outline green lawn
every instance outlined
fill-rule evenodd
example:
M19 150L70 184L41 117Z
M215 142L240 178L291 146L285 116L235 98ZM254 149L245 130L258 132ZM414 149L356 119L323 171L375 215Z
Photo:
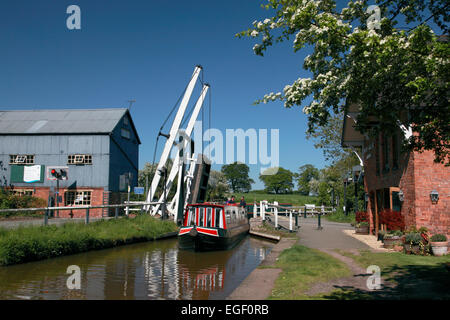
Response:
M276 281L271 295L268 299L282 300L317 299L317 297L308 297L305 293L313 283L324 282L337 278L350 276L350 271L344 263L328 255L317 250L298 245L295 245L281 253L274 267L283 269Z
M446 266L450 261L450 255L440 257L430 256L410 255L398 252L392 253L377 253L366 251L361 251L361 255L354 255L350 253L340 251L340 253L352 258L364 269L371 265L376 265L380 267L381 271L381 276L386 284L392 284L392 287L388 287L368 293L356 289L348 288L331 292L322 297L329 299L433 299L450 299L450 272Z
M177 230L177 226L171 221L162 221L148 215L142 215L135 218L127 218L104 220L93 222L87 225L79 223L67 223L61 226L29 226L12 229L8 229L0 228L0 265L7 265L45 259L53 257L112 247L128 243L152 240L166 233L172 232Z
M252 204L255 200L259 204L260 201L265 200L270 201L268 202L272 203L277 200L280 203L289 203L295 206L301 206L305 204L317 204L317 197L313 197L296 194L272 194L257 192L251 192L247 193L237 193L229 194L228 197L232 197L230 196L233 195L238 203L243 195L247 204Z

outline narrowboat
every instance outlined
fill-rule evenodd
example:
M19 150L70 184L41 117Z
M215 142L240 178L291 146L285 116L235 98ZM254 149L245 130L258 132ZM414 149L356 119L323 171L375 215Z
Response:
M234 205L226 205L207 203L201 203L197 204L188 204L185 210L183 224L178 233L179 245L180 249L191 249L196 251L219 250L225 250L234 247L248 232L250 227L245 208Z

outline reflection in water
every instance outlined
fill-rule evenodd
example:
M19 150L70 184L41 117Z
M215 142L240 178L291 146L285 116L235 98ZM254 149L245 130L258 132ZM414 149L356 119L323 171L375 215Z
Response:
M5 267L0 267L0 299L184 299L225 299L265 257L274 244L254 238L247 237L233 250L209 252L193 252L178 249L177 239L173 239L125 246L116 248L91 252L41 261ZM65 284L69 276L66 272L69 265L78 265L81 270L81 290L69 290Z

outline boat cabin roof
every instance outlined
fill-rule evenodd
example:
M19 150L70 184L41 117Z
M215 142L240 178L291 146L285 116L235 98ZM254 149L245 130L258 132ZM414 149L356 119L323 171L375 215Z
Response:
M239 204L227 204L209 203L198 203L194 204L188 204L187 207L217 207L222 208L235 207L239 207Z

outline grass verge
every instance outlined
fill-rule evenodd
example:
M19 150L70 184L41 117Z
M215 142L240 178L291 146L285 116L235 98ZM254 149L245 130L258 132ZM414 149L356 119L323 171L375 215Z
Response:
M259 207L259 202L265 200L270 201L268 202L272 203L277 200L280 203L289 203L295 206L301 206L305 204L318 204L318 198L316 197L300 195L301 194L272 194L257 192L251 192L247 193L231 193L226 196L231 197L233 194L237 203L239 203L242 196L244 196L246 203L249 205L256 201Z
M295 245L290 248L283 251L280 255L274 267L283 269L276 281L271 295L268 299L281 300L316 299L316 297L311 297L305 294L312 284L319 282L325 282L337 278L349 276L351 273L347 266L342 262L328 255L317 250L298 245Z
M345 214L342 210L337 210L337 211L331 214L328 214L323 217L328 221L332 222L347 223L354 223L355 221L355 215L353 212L346 215Z
M172 221L163 221L147 215L143 215L132 218L127 218L103 220L91 223L87 225L78 223L67 223L61 226L29 226L12 229L8 229L0 228L0 265L8 265L45 259L54 257L107 248L135 242L152 240L164 234L178 230L176 226Z

